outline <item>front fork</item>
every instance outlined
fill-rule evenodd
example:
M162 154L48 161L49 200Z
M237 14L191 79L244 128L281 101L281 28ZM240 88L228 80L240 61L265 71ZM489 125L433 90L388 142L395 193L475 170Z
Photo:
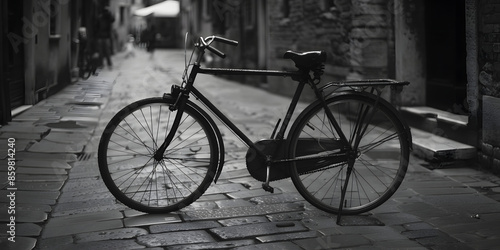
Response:
M163 156L167 148L170 144L176 133L180 123L188 98L188 94L178 86L174 85L172 88L172 94L175 98L176 102L168 108L172 111L177 111L174 121L167 136L159 148L158 148L153 157L157 161L163 160Z

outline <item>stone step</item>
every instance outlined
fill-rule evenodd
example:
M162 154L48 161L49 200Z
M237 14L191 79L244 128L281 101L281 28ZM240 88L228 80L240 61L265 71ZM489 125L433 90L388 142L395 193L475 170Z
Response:
M446 162L458 160L466 160L475 159L478 150L473 146L459 142L428 132L413 127L411 128L413 143L413 153L419 157L435 162Z
M421 130L465 144L475 146L477 146L477 130L469 126L469 119L467 115L461 115L425 106L420 106L418 107L403 107L399 110L402 116L410 126Z

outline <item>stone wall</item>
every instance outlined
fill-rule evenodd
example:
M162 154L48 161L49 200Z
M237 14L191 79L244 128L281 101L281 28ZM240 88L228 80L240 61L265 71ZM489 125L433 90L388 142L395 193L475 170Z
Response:
M290 49L299 51L318 50L323 50L327 52L326 80L342 80L348 78L366 79L371 78L385 78L393 76L393 60L394 51L392 31L392 0L343 0L325 1L303 0L283 0L279 1L267 1L269 13L273 13L269 18L268 26L269 34L269 67L280 69L294 69L294 64L282 58L284 52ZM290 85L287 79L273 79L268 79L269 88L273 91L289 95L293 92L295 85Z
M480 49L478 59L480 74L479 72L480 93L482 96L482 132L481 151L479 154L480 165L490 168L496 173L500 173L500 134L498 130L500 127L500 112L497 111L500 109L500 2L493 0L480 0L478 7L478 41Z
M481 84L481 90L482 94L496 97L500 97L500 19L500 2L495 0L485 0L480 1L478 23L479 21L479 45L481 49L479 60L480 71L479 80Z

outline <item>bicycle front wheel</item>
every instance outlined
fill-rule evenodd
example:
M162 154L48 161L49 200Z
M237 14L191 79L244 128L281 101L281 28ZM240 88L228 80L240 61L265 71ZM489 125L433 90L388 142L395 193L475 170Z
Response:
M181 122L172 141L164 153L163 159L159 161L155 160L153 156L171 129L176 112L169 109L174 100L159 98L151 98L138 101L129 105L117 113L108 124L101 138L98 151L98 160L100 172L104 182L112 194L121 202L131 208L148 213L163 213L175 211L189 205L202 195L209 186L214 177L216 171L218 158L218 148L215 133L205 113L188 101Z
M389 104L382 100L376 101L374 97L365 94L348 92L328 98L326 104L353 149L349 154L354 160L345 195L344 200L341 200L342 189L345 185L349 162L347 154L342 147L339 134L334 128L327 116L324 106L317 102L313 104L301 113L291 129L289 140L289 155L290 159L304 155L304 150L311 154L328 153L346 154L345 158L339 158L331 162L325 161L321 162L319 167L309 166L304 167L294 162L291 166L291 176L294 184L303 197L313 205L325 211L338 214L340 202L344 203L342 214L357 214L366 212L382 204L393 195L402 182L407 169L410 149L408 135L405 127ZM356 140L360 141L359 146L355 148ZM303 150L304 145L309 149Z

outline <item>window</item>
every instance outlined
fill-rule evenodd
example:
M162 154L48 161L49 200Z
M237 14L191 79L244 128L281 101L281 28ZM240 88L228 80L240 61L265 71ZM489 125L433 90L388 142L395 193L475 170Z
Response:
M210 19L212 16L213 9L212 5L211 0L207 0L203 1L204 5L203 6L203 10L204 14L203 14L205 19Z
M48 14L50 18L49 29L50 35L56 35L60 33L59 26L59 22L60 14L59 16L60 9L60 5L59 5L57 0L51 0L49 5L49 9L48 9L50 13L46 13Z
M119 24L122 25L124 24L125 16L125 11L126 7L124 6L120 6L119 13Z
M253 28L255 25L256 5L255 1L245 1L242 5L241 7L243 8L244 22L245 27L249 28Z
M283 0L281 9L282 9L283 18L288 18L290 15L290 1L288 0Z
M334 5L333 0L323 0L319 2L320 4L320 6L321 10L326 11L330 11L331 8L335 6Z

